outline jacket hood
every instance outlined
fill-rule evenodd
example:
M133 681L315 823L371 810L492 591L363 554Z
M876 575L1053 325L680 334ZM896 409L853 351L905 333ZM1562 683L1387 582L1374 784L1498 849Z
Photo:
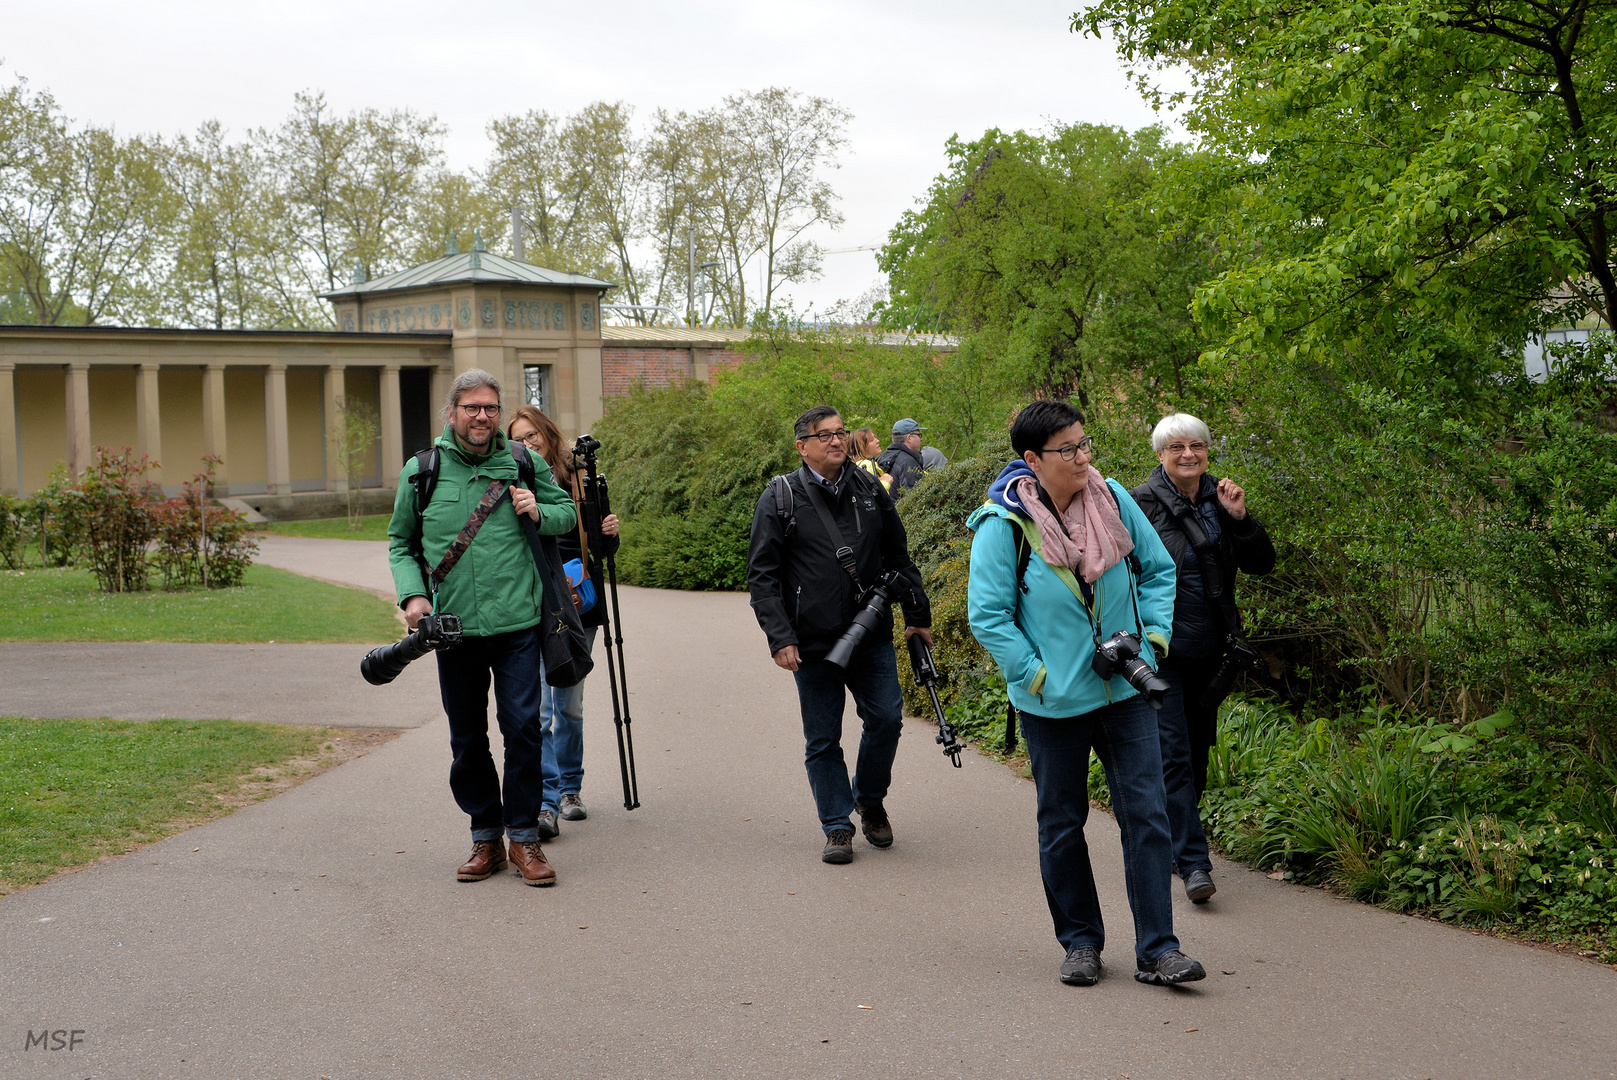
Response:
M1034 478L1035 474L1025 461L1019 458L1007 463L1003 470L991 484L988 493L988 501L1005 508L1018 516L1027 518L1032 516L1023 506L1014 488L1015 483L1024 477Z

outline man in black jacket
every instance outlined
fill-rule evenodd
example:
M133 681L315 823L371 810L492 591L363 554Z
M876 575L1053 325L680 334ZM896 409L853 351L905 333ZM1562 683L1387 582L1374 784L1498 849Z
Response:
M918 484L927 470L921 454L923 448L922 429L912 418L903 418L893 425L891 445L877 458L878 465L893 477L892 485L895 493L901 495Z
M860 608L865 592L889 571L901 574L907 638L918 634L930 645L930 611L918 570L908 554L904 530L891 499L876 480L849 463L848 434L837 411L820 405L798 417L794 437L804 467L784 478L785 490L773 482L760 497L753 518L748 565L750 600L777 666L795 673L806 743L806 768L826 840L822 860L844 864L852 861L852 811L859 811L866 840L881 849L894 843L884 804L902 725L902 702L889 610L854 653L845 671L824 659ZM855 774L850 782L841 745L845 693L852 693L863 727Z

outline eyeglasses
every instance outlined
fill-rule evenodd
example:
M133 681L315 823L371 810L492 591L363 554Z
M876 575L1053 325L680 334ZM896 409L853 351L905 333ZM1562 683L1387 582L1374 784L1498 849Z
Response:
M1041 449L1033 451L1037 454L1042 455L1049 453L1059 454L1063 461L1074 461L1079 452L1093 455L1093 437L1085 436L1077 442L1058 448Z
M844 440L849 436L849 432L845 429L834 431L826 431L810 433L804 439L818 439L822 445L828 444L831 439Z
M530 446L537 446L543 443L544 438L539 431L535 430L521 436L517 437L518 441Z
M458 407L468 419L475 418L482 414L491 417L497 417L501 410L498 404L490 405L459 404Z
M1207 452L1208 446L1205 442L1195 441L1187 444L1178 442L1172 443L1164 447L1165 451L1175 455L1180 455L1187 451L1199 455Z

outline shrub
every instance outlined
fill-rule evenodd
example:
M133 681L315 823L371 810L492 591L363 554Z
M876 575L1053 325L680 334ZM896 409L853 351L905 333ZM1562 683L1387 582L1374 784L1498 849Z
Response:
M165 588L176 589L199 583L212 589L240 585L258 545L241 514L233 510L209 505L218 458L206 457L204 471L191 477L183 486L180 496L153 504L159 540L156 559L164 577Z
M144 479L152 464L146 457L136 458L129 447L118 453L104 447L96 447L94 460L78 483L71 487L63 501L64 515L81 539L84 561L102 589L108 592L140 591L146 588L148 567L145 548L156 537L156 518L153 512L154 487Z
M13 496L0 493L0 560L7 568L15 570L21 566L23 540L27 527L23 501Z

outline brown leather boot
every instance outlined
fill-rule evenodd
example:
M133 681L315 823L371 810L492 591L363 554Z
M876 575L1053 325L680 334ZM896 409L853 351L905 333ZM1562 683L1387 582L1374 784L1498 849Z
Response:
M555 885L557 875L548 862L538 842L533 841L522 843L511 841L509 855L511 863L520 871L525 885L540 887Z
M504 845L499 839L490 841L474 841L473 851L470 859L457 869L457 880L463 882L481 881L506 866L507 861Z

